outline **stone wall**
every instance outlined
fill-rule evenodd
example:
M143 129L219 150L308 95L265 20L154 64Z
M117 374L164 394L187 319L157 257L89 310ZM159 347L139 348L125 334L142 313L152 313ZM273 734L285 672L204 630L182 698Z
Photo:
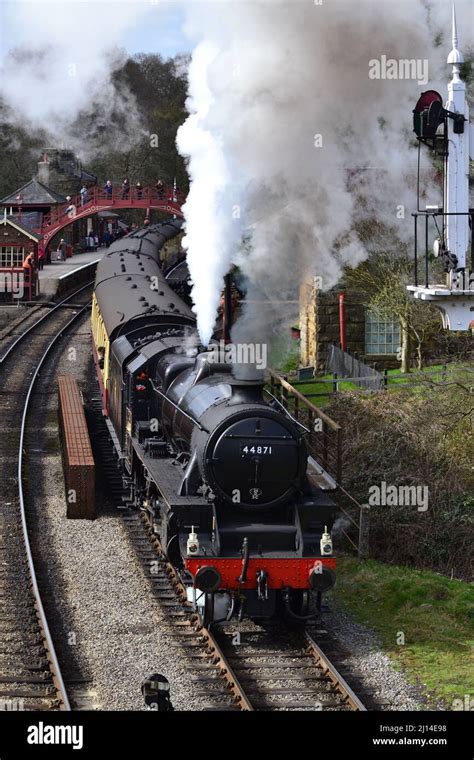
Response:
M314 286L314 281L309 281L300 285L300 316L299 320L300 330L300 367L314 367L316 363L316 323L317 301L317 292Z
M317 345L316 360L316 369L319 373L325 369L330 344L340 345L339 296L340 290L325 292L318 292L316 302L316 341ZM356 294L347 293L344 309L345 320L346 349L352 353L363 354L365 347L365 309Z

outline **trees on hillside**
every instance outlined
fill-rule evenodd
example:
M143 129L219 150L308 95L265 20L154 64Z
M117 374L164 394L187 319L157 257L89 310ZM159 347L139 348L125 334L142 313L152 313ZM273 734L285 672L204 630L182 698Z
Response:
M129 60L114 76L114 84L117 92L131 92L133 96L127 117L136 127L128 145L116 149L106 143L106 149L94 158L90 165L93 171L101 178L112 177L117 181L127 176L132 186L138 179L143 185L154 184L160 177L166 183L172 183L175 176L179 188L187 190L188 182L184 159L178 155L175 143L177 130L186 118L185 106L187 83L182 58L163 60L160 55L140 54ZM105 142L108 135L104 134Z
M178 187L187 191L188 179L184 160L177 152L175 142L177 129L186 118L185 102L187 94L186 59L181 56L166 61L158 55L139 54L129 59L112 76L113 87L104 94L108 101L98 99L87 106L68 127L63 141L64 147L72 147L84 162L85 167L98 176L100 182L110 178L120 183L126 175L132 184L139 180L143 185L156 183L157 179L172 183L176 175ZM46 131L23 128L0 98L0 197L5 196L31 179L35 175L42 148L55 147L55 141Z
M8 108L0 98L0 198L4 197L30 180L36 171L36 164L39 159L41 149L47 142L45 134L39 131L35 132L27 131L17 124Z

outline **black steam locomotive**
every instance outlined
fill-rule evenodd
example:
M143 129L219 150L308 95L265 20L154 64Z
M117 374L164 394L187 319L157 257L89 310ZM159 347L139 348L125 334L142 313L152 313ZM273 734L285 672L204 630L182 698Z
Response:
M263 374L248 367L229 363L229 354L214 344L205 349L199 344L194 313L165 280L158 261L161 246L180 231L180 222L169 222L142 229L114 243L98 265L92 311L93 351L102 392L105 413L131 489L133 505L148 511L167 556L181 575L193 603L205 622L230 619L235 615L262 619L282 614L299 621L308 617L311 592L319 596L335 583L335 565L330 534L336 507L327 494L311 483L307 476L308 461L303 428L266 395Z

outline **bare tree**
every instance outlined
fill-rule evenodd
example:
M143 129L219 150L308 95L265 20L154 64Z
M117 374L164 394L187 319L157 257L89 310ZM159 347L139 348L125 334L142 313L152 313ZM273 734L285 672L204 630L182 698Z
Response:
M363 295L366 305L381 318L389 320L397 319L400 323L401 339L400 355L401 371L407 374L410 370L411 360L414 353L417 359L417 367L421 370L423 358L423 348L441 326L440 314L432 305L414 300L405 287L412 281L412 264L405 256L398 256L393 253L380 252L373 254L356 268L346 272L346 283L357 288Z

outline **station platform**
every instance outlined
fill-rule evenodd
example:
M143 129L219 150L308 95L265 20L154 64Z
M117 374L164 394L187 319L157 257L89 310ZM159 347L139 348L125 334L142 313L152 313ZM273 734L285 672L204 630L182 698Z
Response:
M94 251L85 252L76 254L62 262L56 261L45 265L43 270L39 271L40 291L39 300L48 300L58 294L62 281L72 275L83 267L90 265L100 260L108 248L102 247Z

